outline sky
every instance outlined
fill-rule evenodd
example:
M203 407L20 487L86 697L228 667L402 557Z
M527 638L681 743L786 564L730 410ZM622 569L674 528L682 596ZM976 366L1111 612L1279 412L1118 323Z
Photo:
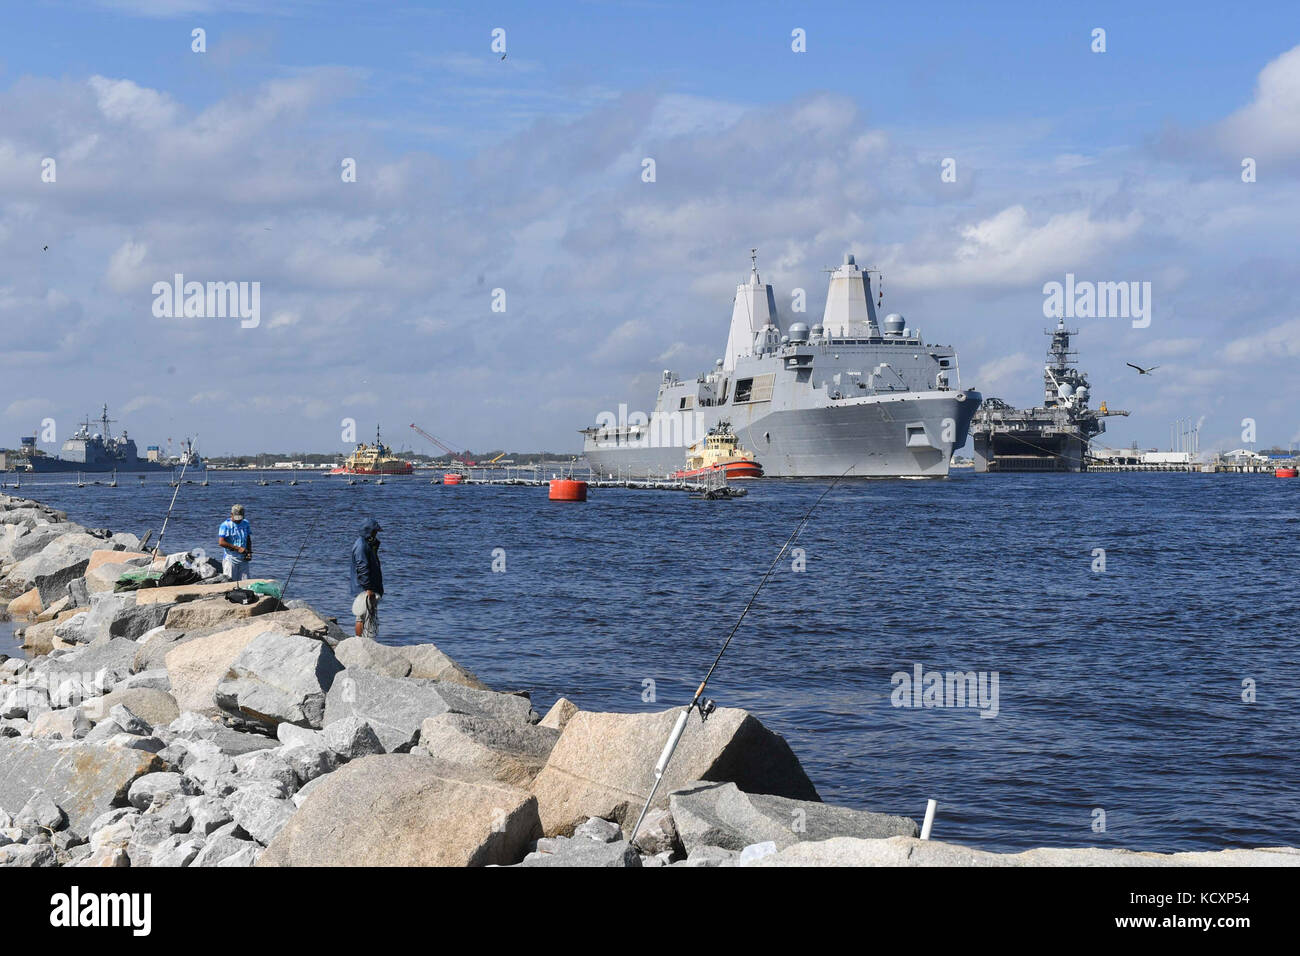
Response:
M962 385L1022 406L1042 400L1046 282L1150 282L1150 325L1114 316L1070 320L1095 400L1133 413L1110 421L1104 444L1167 448L1175 419L1199 422L1201 448L1240 448L1250 418L1261 446L1298 444L1300 148L1300 4L912 4L720 3L423 4L318 0L40 0L4 4L0 48L0 447L39 429L61 440L103 403L141 445L196 435L202 454L341 450L380 427L394 447L435 452L407 423L470 449L578 451L580 430L604 410L649 409L663 368L691 377L711 366L725 344L735 286L748 275L752 247L787 324L798 287L815 322L825 300L826 270L849 252L883 274L884 310L900 312L931 341L958 347ZM161 315L156 283L258 283L257 318Z

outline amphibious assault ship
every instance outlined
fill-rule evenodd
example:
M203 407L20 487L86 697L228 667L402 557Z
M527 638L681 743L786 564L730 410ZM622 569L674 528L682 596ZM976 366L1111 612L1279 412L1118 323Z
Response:
M627 477L670 474L684 467L687 449L725 419L743 447L757 457L767 476L780 477L944 477L953 451L965 443L971 419L982 400L978 392L960 390L957 356L952 346L926 345L920 333L895 312L878 321L870 274L849 253L831 274L826 304L820 323L780 320L772 286L761 281L754 256L749 280L737 286L726 351L709 372L684 380L665 370L652 413L602 412L595 425L582 430L585 456L596 474Z
M1079 472L1087 470L1089 442L1105 430L1104 417L1129 415L1128 411L1108 409L1104 400L1096 410L1089 407L1090 390L1087 375L1077 368L1077 352L1070 348L1071 336L1079 333L1065 327L1062 319L1055 328L1046 330L1051 339L1043 375L1045 395L1043 406L1018 410L999 398L987 398L971 425L977 472Z
M138 457L137 447L124 428L120 437L114 437L108 427L115 421L108 417L108 407L104 404L99 421L85 420L73 435L63 442L59 457L44 454L37 446L35 436L22 437L20 450L14 461L14 470L33 473L76 472L92 473L117 472L127 473L167 471L185 464L192 470L206 467L187 439L180 457L175 459L142 459Z

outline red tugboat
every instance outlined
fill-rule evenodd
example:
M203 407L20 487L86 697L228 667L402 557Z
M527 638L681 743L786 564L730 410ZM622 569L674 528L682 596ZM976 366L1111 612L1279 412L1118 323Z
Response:
M377 426L376 441L373 446L363 442L359 444L356 450L343 464L331 470L329 474L364 475L409 475L413 473L413 463L393 456L391 448L381 442Z
M686 467L674 473L673 478L696 478L718 471L724 471L727 480L761 478L764 470L755 459L754 454L739 447L736 437L730 430L729 422L724 420L711 429L702 440L689 447L687 454Z

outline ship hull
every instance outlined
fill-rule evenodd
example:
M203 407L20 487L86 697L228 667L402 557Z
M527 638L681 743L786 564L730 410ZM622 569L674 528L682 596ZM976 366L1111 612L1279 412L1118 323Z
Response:
M410 463L405 463L404 466L397 466L378 468L338 467L331 470L328 474L335 475L387 476L411 475L414 469Z
M819 478L845 475L865 477L947 477L952 453L966 442L970 422L982 398L977 392L937 391L863 397L810 408L764 409L759 405L698 409L699 427L707 429L725 416L742 445L761 461L765 478ZM594 471L601 475L625 476L668 475L680 470L693 435L675 442L620 442L589 433L583 452Z
M701 477L716 473L725 473L725 477L729 480L754 479L763 477L763 469L753 461L743 460L739 460L692 469L680 470L672 474L672 478L685 479Z
M165 465L147 461L139 461L132 463L93 463L71 461L55 458L39 458L30 460L30 466L22 469L25 473L43 474L48 473L73 473L96 474L117 472L121 474L148 473L169 473L174 470L179 471L180 466ZM188 465L188 472L200 471L204 469L205 465Z

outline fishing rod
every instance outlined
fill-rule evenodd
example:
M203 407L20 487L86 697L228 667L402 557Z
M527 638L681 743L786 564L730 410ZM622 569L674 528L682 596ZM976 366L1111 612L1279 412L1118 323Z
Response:
M654 783L628 840L634 847L637 834L660 786L664 775L685 730L690 713L695 709L699 710L701 722L705 721L717 706L713 701L703 696L706 688L746 616L784 554L806 525L814 511L840 480L855 468L856 463L836 477L808 509L789 537L785 541L761 579L737 620L725 639L718 653L689 703L680 714L654 769Z
M188 465L190 456L187 455L183 465L181 474L176 483L176 487L161 530L150 560L156 560L163 540L169 519L177 499ZM193 445L191 443L191 453L193 449Z
M285 607L285 597L296 566L314 529L325 509L325 502L317 510L310 525L304 534L297 553L292 563L283 585L280 590L279 600L281 607Z

